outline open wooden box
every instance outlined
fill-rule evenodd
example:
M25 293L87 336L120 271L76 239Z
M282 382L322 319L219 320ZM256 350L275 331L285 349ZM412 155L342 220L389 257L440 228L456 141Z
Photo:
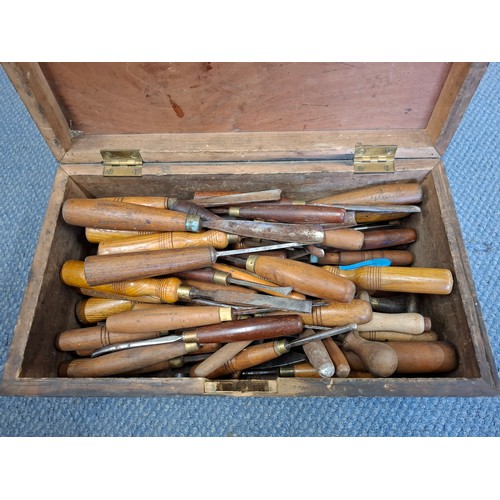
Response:
M440 155L444 152L485 70L483 63L228 63L4 63L4 67L56 158L60 161L22 307L3 375L1 393L9 395L106 396L223 395L284 396L491 396L499 394L499 380L479 306L453 202ZM194 191L282 189L284 196L312 199L354 187L412 180L420 182L424 191L422 213L412 215L411 226L417 228L418 240L414 244L415 266L449 268L456 282L449 296L422 296L418 309L433 320L433 329L457 348L460 363L456 372L434 377L399 377L384 379L316 379L282 378L267 381L229 380L219 383L201 378L119 377L95 379L57 378L57 366L71 355L57 351L53 341L59 332L79 327L73 309L80 297L59 281L59 269L67 259L83 259L90 251L81 228L66 225L61 216L61 205L68 198L136 195L190 197ZM354 147L358 145L397 145L394 173L356 173L353 168ZM141 176L107 176L100 151L110 149L139 149L143 162Z

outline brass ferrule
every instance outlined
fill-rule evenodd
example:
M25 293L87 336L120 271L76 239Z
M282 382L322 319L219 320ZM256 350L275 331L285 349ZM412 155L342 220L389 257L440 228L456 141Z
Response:
M191 299L190 293L192 289L192 287L184 285L180 285L177 290L177 294L178 300L185 301L190 301Z
M213 277L213 281L215 284L227 286L229 283L228 284L229 273L217 270L216 270Z
M297 199L292 201L292 205L306 205L306 201L305 200Z
M183 366L184 364L183 357L181 356L178 357L170 359L168 363L170 368L179 368Z
M255 265L256 261L259 257L259 255L254 254L248 256L246 262L246 269L251 272L255 272Z
M182 338L185 343L197 343L197 335L195 331L187 331L189 332L185 332L182 334Z
M279 356L283 354L285 354L289 352L289 350L286 345L286 341L284 340L277 340L279 341L275 341L273 346L275 353Z
M167 198L166 203L166 208L172 210L172 206L177 200L177 198Z
M201 221L201 217L197 215L195 215L189 214L188 216L187 214L185 225L186 231L191 232L200 232L202 228Z
M235 217L239 217L240 213L240 207L229 207L228 214L230 216Z
M228 244L233 244L239 242L241 239L239 235L233 234L227 234Z
M279 376L286 377L294 377L295 373L295 368L292 366L283 366L285 367L280 367L279 372Z
M219 315L221 322L228 321L232 321L233 319L232 312L232 308L230 307L220 307L219 310Z
M185 344L186 353L187 353L193 352L199 349L199 344L195 342L190 342Z

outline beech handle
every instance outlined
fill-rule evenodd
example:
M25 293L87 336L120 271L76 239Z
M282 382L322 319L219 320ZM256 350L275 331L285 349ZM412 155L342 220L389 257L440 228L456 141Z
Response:
M99 243L103 241L107 241L132 237L149 234L158 234L154 231L147 231L117 230L86 227L85 230L85 235L87 240L92 243Z
M79 199L73 198L65 201L62 208L62 215L65 222L76 226L123 230L172 231L199 231L201 227L201 219L197 216L188 216L181 212L126 203L97 199Z
M322 378L329 378L333 376L335 372L335 366L322 340L313 340L303 345L302 347L310 364L314 367ZM299 336L299 338L305 338L309 337L315 333L312 329L305 329Z
M353 229L346 228L342 229L328 229L324 231L324 238L322 244L323 246L335 248L350 251L356 251L361 249L363 245L365 237L364 232Z
M64 377L103 377L121 374L140 369L160 362L166 360L181 356L196 349L196 344L186 344L183 342L175 342L175 343L153 346L141 347L114 352L106 355L93 358L78 359L63 363L59 368L59 376Z
M430 330L431 324L429 319L418 313L390 313L372 312L372 319L366 323L358 325L358 331L392 331L410 334L417 335Z
M377 377L389 377L396 371L398 364L398 358L396 352L389 346L385 343L371 341L361 338L357 331L352 331L346 335L343 341L343 345L346 350L355 352L363 362L370 372L372 374Z
M78 301L75 307L75 314L78 321L83 324L88 324L97 323L104 320L111 315L129 311L134 307L134 303L129 300L119 300L95 298L89 298Z
M103 197L98 199L102 200L120 202L134 204L151 207L162 209L167 208L168 198L164 197L152 197L144 196L130 197L127 196L123 197Z
M335 367L335 375L340 378L345 378L349 376L350 371L350 367L348 362L344 354L340 348L330 336L329 338L323 339L323 343Z
M252 343L251 339L250 340L242 341L231 342L224 345L217 351L208 358L200 363L193 366L190 371L190 377L206 377L217 369L224 365L227 361L231 359Z

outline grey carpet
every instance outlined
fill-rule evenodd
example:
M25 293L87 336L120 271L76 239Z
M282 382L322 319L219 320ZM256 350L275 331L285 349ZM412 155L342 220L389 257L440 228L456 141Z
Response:
M499 400L491 398L300 398L280 399L205 397L130 398L103 398L1 397L0 402L0 436L341 436L498 436L500 432L498 417ZM27 281L32 259L49 197L57 164L2 69L0 69L0 150L2 161L0 172L2 190L0 202L0 291L0 367L4 364ZM500 366L500 349L498 319L498 261L499 137L500 63L491 63L444 157L482 310L492 346L497 367Z

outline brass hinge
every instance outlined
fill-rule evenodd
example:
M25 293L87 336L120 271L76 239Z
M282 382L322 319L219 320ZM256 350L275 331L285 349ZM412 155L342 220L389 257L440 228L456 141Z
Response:
M139 150L101 150L100 152L103 159L103 176L142 176L142 167L143 161Z
M355 147L354 164L354 173L388 173L395 172L394 161L397 146L392 145L388 146L382 145L360 145Z

